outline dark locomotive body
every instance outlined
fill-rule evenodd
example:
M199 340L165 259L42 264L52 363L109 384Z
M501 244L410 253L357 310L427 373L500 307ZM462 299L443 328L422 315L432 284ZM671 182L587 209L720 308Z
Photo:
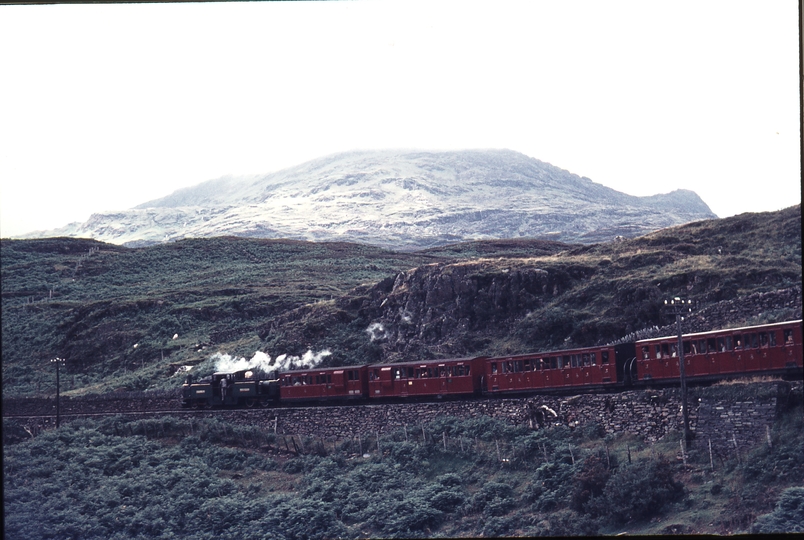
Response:
M253 407L267 404L278 404L280 399L279 380L263 378L251 370L243 370L231 373L217 373L196 382L189 375L182 389L182 407L231 406L238 406Z
M278 378L268 379L250 371L218 373L197 382L187 381L183 387L183 406L274 406L291 403L330 403L400 399L465 397L596 390L673 382L679 381L678 336L669 336L622 344L500 357L481 357L297 370L282 373ZM802 320L683 335L682 342L686 375L690 381L701 381L749 374L776 374L801 376L804 371L802 356Z

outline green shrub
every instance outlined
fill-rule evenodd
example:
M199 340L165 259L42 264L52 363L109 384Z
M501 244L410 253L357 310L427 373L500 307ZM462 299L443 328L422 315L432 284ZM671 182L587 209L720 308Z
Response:
M771 513L760 516L754 523L751 528L751 532L756 534L785 533L804 533L804 487L792 487L783 491L775 508Z
M650 459L638 461L620 468L608 479L602 496L593 498L583 507L594 515L605 515L614 523L620 523L652 517L661 511L666 504L677 501L684 496L684 485L674 479L672 467L667 461Z
M596 513L593 511L585 510L586 505L591 498L601 496L610 477L610 473L605 456L593 455L586 458L581 469L575 476L573 481L574 485L572 494L571 507L575 511L583 513Z

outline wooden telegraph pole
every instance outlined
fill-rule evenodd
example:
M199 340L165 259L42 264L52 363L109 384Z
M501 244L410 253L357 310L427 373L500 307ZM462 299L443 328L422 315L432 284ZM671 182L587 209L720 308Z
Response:
M683 422L683 431L685 441L690 442L692 435L689 425L689 414L688 407L684 356L681 321L683 320L682 313L688 313L692 311L692 301L675 297L669 301L665 300L665 307L671 310L675 314L678 337L678 343L677 348L678 352L680 375Z

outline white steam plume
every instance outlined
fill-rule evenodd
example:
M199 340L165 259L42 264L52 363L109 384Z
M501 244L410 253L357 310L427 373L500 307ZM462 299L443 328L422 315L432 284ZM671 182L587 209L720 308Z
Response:
M282 372L290 369L311 368L321 363L325 357L331 355L330 351L326 350L316 353L309 350L301 357L284 354L272 360L271 356L258 350L251 359L247 360L243 357L234 357L228 354L218 352L211 357L215 362L215 372L232 372L244 370L261 370L266 373L276 370Z
M365 331L369 334L369 338L371 342L379 340L383 340L388 337L387 333L382 323L375 322L371 324L367 327Z

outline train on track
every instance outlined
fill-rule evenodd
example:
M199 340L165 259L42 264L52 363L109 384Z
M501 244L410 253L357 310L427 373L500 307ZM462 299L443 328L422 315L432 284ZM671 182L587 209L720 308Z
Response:
M802 320L682 335L680 356L678 335L640 340L621 344L497 357L484 356L464 358L294 370L276 374L270 378L254 371L220 372L196 382L189 376L182 389L182 407L255 407L310 403L377 402L393 400L591 391L679 382L680 376L679 357L683 356L687 380L694 382L744 375L776 374L801 376L804 371L802 356Z

